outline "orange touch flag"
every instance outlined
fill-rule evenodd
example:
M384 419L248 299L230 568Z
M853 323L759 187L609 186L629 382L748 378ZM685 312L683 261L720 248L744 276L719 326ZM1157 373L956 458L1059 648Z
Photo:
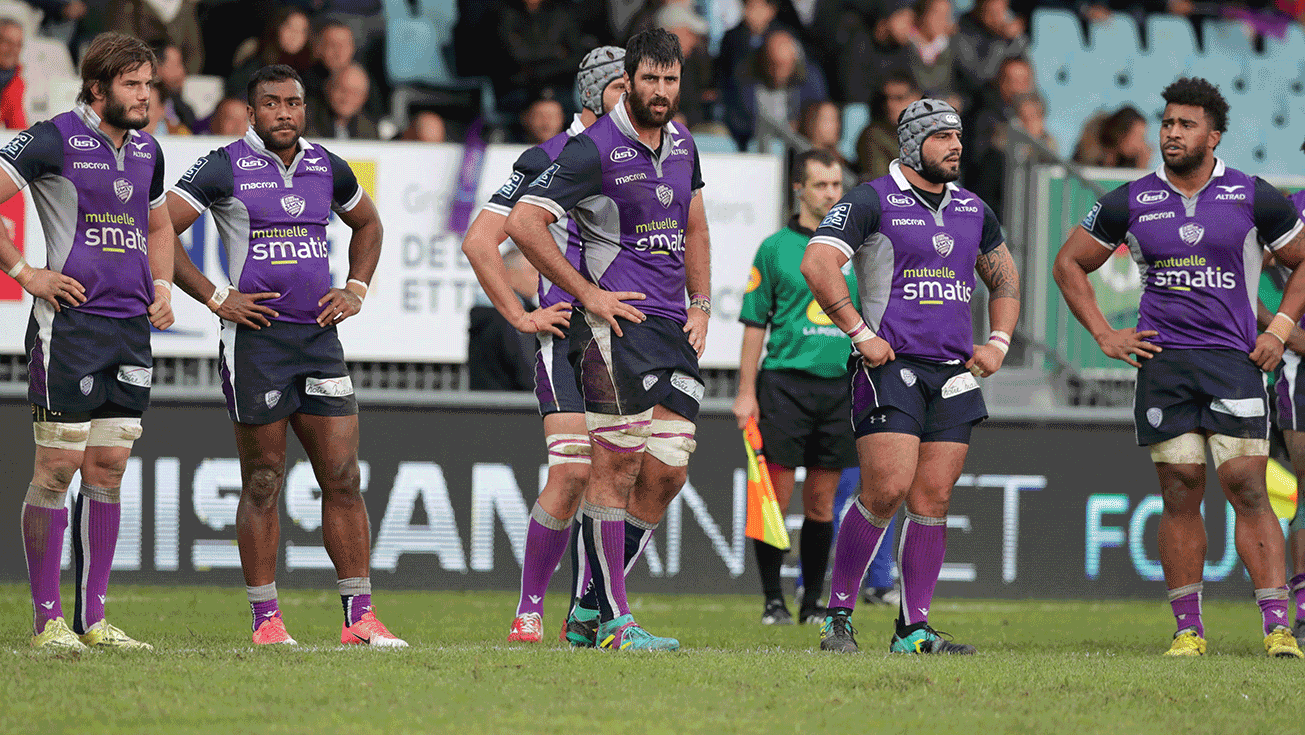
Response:
M789 549L791 544L782 513L778 505L765 460L761 436L755 419L749 419L743 432L747 457L747 497L746 536L783 550Z

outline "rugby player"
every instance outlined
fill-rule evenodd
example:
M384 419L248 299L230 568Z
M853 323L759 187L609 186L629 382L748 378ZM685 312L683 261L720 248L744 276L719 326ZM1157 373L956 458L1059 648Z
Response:
M804 519L799 540L804 583L798 618L803 623L823 624L826 611L820 604L834 529L834 497L843 469L857 465L855 443L848 422L850 399L846 382L849 341L820 310L799 269L809 238L831 207L842 197L842 169L838 160L828 151L812 150L796 155L790 177L799 210L782 230L763 241L754 258L740 312L744 330L737 397L732 408L741 429L749 419L758 419L769 472L781 512L787 510L794 487L795 467L807 467L803 490ZM754 544L764 594L763 625L793 624L780 583L784 551L757 539ZM847 268L847 287L853 295L853 307L859 309L855 277ZM767 355L758 371L764 341Z
M244 137L199 159L167 194L175 232L182 233L206 210L211 210L228 253L230 286L217 287L193 264L177 240L177 284L221 318L220 369L242 469L242 489L237 512L237 536L256 644L294 644L278 607L275 578L280 537L278 499L284 481L287 427L292 428L307 454L322 494L322 542L336 569L344 617L340 643L388 647L407 647L376 618L371 601L369 520L360 490L358 406L335 325L360 311L379 258L383 230L376 208L344 160L302 137L305 127L304 87L298 73L286 65L272 65L258 70L246 86L250 128ZM334 211L351 230L348 277L344 288L332 288L326 227Z
M575 643L622 650L677 650L677 640L653 636L636 623L627 604L624 574L685 482L703 388L696 365L704 347L711 304L709 243L697 149L688 131L671 121L677 110L683 55L676 36L656 28L631 38L623 61L628 92L619 105L584 132L572 137L554 162L535 179L509 216L505 230L545 278L575 296L569 355L583 394L592 463L583 509L583 537L597 603L596 619L587 607L577 606L568 620L568 637ZM584 276L562 253L547 228L569 212L582 233ZM587 632L571 639L573 620Z
M158 65L152 50L138 38L106 32L93 39L82 60L82 85L76 108L30 127L0 150L0 201L8 200L29 183L45 234L47 268L30 267L0 226L0 265L35 298L26 338L35 444L35 467L22 510L22 528L34 613L33 647L76 651L91 646L150 649L105 620L105 600L121 519L120 485L134 441L140 437L152 381L151 325L163 330L171 325L172 232L164 197L164 157L156 140L142 129L148 124L150 88ZM76 597L72 630L63 621L59 585L64 533L69 523L65 492L78 469L82 479L73 509L73 556Z
M491 198L472 223L461 246L483 289L504 318L521 332L537 334L539 345L536 355L536 389L548 452L548 478L532 510L527 532L518 605L508 636L508 642L539 642L542 637L543 600L553 574L567 548L568 535L572 538L573 606L584 592L588 582L580 538L581 521L573 520L588 480L590 451L584 420L584 407L567 354L570 346L566 335L573 296L541 276L538 289L539 309L527 312L509 285L499 246L507 236L502 229L509 212L529 184L550 165L570 137L583 131L618 104L625 87L623 67L624 49L605 45L590 52L582 61L576 81L583 107L566 131L524 152L516 161L510 178ZM581 251L579 228L566 215L549 227L557 246L573 266L580 265Z
M863 578L899 505L907 504L898 555L901 589L898 620L889 650L902 653L973 654L974 646L953 643L930 626L928 614L945 553L947 512L953 486L961 473L973 427L988 415L976 376L988 377L1001 368L1019 312L1019 279L995 213L973 193L956 186L961 150L961 118L946 101L926 99L912 103L898 118L900 158L890 164L889 174L855 188L831 209L810 241L801 270L827 316L850 336L855 350L851 362L852 416L862 474L862 493L845 515L837 537L828 614L821 633L820 649L838 652L858 651L850 619ZM971 305L976 271L989 290L988 312L993 331L986 345L972 345ZM839 268L852 258L863 307L858 314Z
M1205 492L1207 442L1223 492L1236 514L1236 547L1252 581L1262 616L1265 651L1273 657L1304 657L1290 629L1282 534L1266 491L1268 409L1263 372L1276 368L1291 330L1305 310L1305 278L1299 270L1290 277L1279 311L1265 332L1257 335L1255 298L1264 246L1284 265L1294 269L1305 255L1305 232L1293 205L1267 182L1231 168L1213 154L1227 128L1228 104L1216 87L1202 78L1180 78L1162 91L1166 105L1160 128L1162 164L1155 172L1104 195L1070 234L1055 261L1053 274L1071 311L1107 355L1138 368L1133 412L1138 444L1150 448L1164 503L1158 530L1159 555L1177 628L1166 655L1203 655L1207 649L1201 615L1202 579L1207 540L1201 510ZM1122 242L1128 245L1144 282L1136 328L1112 329L1098 307L1088 274L1099 268Z

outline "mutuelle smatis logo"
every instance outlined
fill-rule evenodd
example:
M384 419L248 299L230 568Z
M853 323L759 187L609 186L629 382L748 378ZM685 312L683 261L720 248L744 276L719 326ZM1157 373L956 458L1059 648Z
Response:
M941 305L947 302L960 302L969 303L973 292L973 288L957 278L955 271L947 266L936 268L908 268L903 270L902 277L907 280L903 288L903 298L908 301L916 302L922 305Z

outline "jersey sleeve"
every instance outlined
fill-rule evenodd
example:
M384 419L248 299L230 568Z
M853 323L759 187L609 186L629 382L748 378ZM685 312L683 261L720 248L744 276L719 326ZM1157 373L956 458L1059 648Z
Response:
M847 193L829 212L821 222L809 243L823 243L837 248L849 258L879 229L881 206L877 192L871 186L861 185Z
M52 122L44 121L33 126L27 130L19 133L0 150L0 165L20 188L45 175L58 174L63 168L63 141L56 126Z
M699 152L695 144L693 151L693 168L691 182L691 190L695 192L703 188L705 184L702 178Z
M582 133L571 138L553 163L543 170L529 185L520 200L546 209L559 219L583 200L602 192L602 171L601 158L597 146L590 137Z
M1254 177L1255 187L1253 206L1253 218L1260 242L1272 250L1277 250L1286 244L1300 232L1303 226L1295 206L1274 187L1258 177Z
M525 192L528 186L554 162L540 146L535 146L523 152L514 163L512 172L509 178L491 197L484 208L506 216Z
M198 212L203 212L221 200L234 196L234 177L230 165L229 154L225 148L220 148L199 159L181 177L171 191L175 192Z
M1112 250L1124 240L1127 234L1129 214L1128 184L1125 184L1108 193L1097 202L1082 221L1081 225L1090 235L1104 246Z
M155 164L150 189L150 210L166 205L166 190L164 152L156 139L154 148Z
M994 250L1006 241L1006 237L1001 224L994 210L985 202L983 206L984 212L984 220L979 249L981 254L986 254Z
M333 182L332 209L338 213L351 211L361 201L364 191L358 182L356 176L347 162L330 151L325 151L331 166Z
M760 244L749 273L747 285L741 303L739 321L745 325L764 328L771 322L774 311L774 281L770 262L773 250L769 239Z

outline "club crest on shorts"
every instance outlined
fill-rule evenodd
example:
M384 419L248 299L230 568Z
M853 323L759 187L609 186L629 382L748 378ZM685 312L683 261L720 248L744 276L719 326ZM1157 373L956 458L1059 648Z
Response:
M668 186L664 184L659 184L655 191L657 197L663 207L667 208L671 205L673 198L673 190Z
M940 255L944 257L948 256L954 247L954 239L946 233L940 232L935 234L932 240L934 248Z
M284 210L293 217L297 217L301 215L304 210L305 204L305 200L299 196L293 195L287 195L281 198L280 203Z
M89 375L82 378L79 384L79 388L83 395L89 395L94 385L94 377Z
M1205 231L1204 227L1195 222L1182 225L1179 230L1181 240L1191 246L1197 245L1203 238Z
M917 380L917 377L914 372L907 368L902 368L899 373L900 376L904 384L909 387L914 386Z
M114 191L118 198L125 203L131 198L134 188L131 182L124 178L118 178L113 183Z
M1161 408L1153 407L1148 409L1145 414L1148 423L1154 428L1159 428L1159 427L1163 420L1163 412Z
M263 395L264 401L268 408L274 408L279 402L282 396L282 392L279 390L270 390Z

